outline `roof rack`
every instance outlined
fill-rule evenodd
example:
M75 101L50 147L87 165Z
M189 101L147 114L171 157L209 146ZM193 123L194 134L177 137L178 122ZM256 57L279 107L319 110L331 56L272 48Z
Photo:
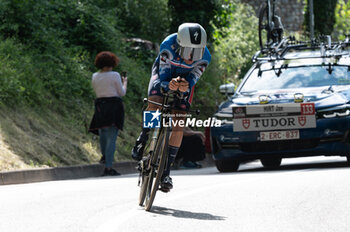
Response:
M294 36L291 36L287 38L284 38L279 42L274 43L270 45L266 46L257 52L255 54L252 58L253 62L285 60L307 59L322 58L334 58L338 59L345 55L350 55L349 51L344 51L346 47L350 47L350 35L346 35L345 41L333 42L332 43L331 36L322 36L317 40L315 39L309 42L301 41L296 40ZM320 56L300 57L286 58L285 55L292 50L320 50Z

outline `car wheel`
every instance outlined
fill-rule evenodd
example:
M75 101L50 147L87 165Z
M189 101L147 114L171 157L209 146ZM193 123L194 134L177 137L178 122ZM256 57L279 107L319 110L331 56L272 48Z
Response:
M238 161L234 160L216 160L215 162L217 169L221 172L234 172L238 170L239 166L240 163Z
M259 160L261 161L261 162L264 167L269 169L273 169L278 168L281 164L282 158L264 158Z
M345 156L347 157L347 162L350 166L350 155Z

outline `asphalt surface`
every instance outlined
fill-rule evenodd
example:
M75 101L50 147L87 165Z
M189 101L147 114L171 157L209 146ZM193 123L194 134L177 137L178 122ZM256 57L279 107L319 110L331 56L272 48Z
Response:
M344 157L308 157L295 159L284 159L280 168L273 170L264 169L259 160L241 165L237 173L221 173L214 167L185 170L175 170L171 172L175 188L168 193L158 192L151 211L147 212L138 204L139 190L137 173L113 177L103 177L56 181L48 181L37 183L0 186L0 231L9 232L102 232L106 231L127 232L174 232L191 231L210 232L215 231L256 232L349 232L350 222L350 184L350 169Z
M37 169L24 170L10 171L0 172L0 185L19 184L39 182L60 180L79 179L84 178L97 177L101 176L104 170L104 165L100 164L92 164L90 165L83 165L64 167L49 168ZM133 161L125 161L123 162L116 162L113 166L119 173L124 174L129 174L137 172L137 162ZM204 167L214 166L214 163L211 157L207 157L205 160L200 162Z

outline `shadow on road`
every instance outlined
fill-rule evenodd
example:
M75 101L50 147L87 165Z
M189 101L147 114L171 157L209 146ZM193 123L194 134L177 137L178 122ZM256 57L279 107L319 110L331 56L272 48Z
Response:
M292 170L313 169L325 169L344 168L349 167L349 163L341 161L331 161L329 162L320 162L308 163L288 164L283 164L279 167L278 168L270 169L262 167L252 168L244 168L238 171L238 173L254 172L273 171L287 171Z
M227 218L222 216L217 216L207 213L201 213L186 211L168 208L162 207L153 206L152 209L152 211L153 213L167 216L171 216L181 218L185 218L201 220L224 220Z
M310 159L306 160L302 158L296 158L292 161L287 161L286 163L282 163L280 167L272 169L264 168L261 163L257 160L240 164L239 171L235 172L220 173L217 169L213 167L208 171L201 171L201 169L195 169L179 170L179 172L173 172L174 175L220 175L243 174L259 172L263 173L266 172L280 172L296 170L303 170L307 169L312 170L324 170L328 169L349 168L350 166L348 162L341 160L323 160L319 159L311 160Z

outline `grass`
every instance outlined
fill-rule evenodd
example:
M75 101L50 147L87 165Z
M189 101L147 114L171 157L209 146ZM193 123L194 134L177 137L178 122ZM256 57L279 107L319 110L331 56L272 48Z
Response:
M56 112L51 109L47 109L28 107L24 106L15 108L2 105L0 109L0 171L7 171L25 169L30 169L52 167L57 167L97 163L100 158L98 136L86 132L86 126L89 125L93 112L92 106L73 117L64 112ZM131 114L127 114L125 120L124 130L119 132L117 143L117 149L115 155L115 161L125 161L130 160L130 153L133 143L137 137L141 129L141 124L136 122L141 122L141 109L130 109Z
M98 161L100 157L98 150L98 145L96 139L86 133L83 127L76 126L71 122L67 124L67 119L54 112L47 110L29 108L23 107L15 109L3 106L0 109L0 142L1 146L0 153L0 171L15 170L19 169L64 166L93 163Z

